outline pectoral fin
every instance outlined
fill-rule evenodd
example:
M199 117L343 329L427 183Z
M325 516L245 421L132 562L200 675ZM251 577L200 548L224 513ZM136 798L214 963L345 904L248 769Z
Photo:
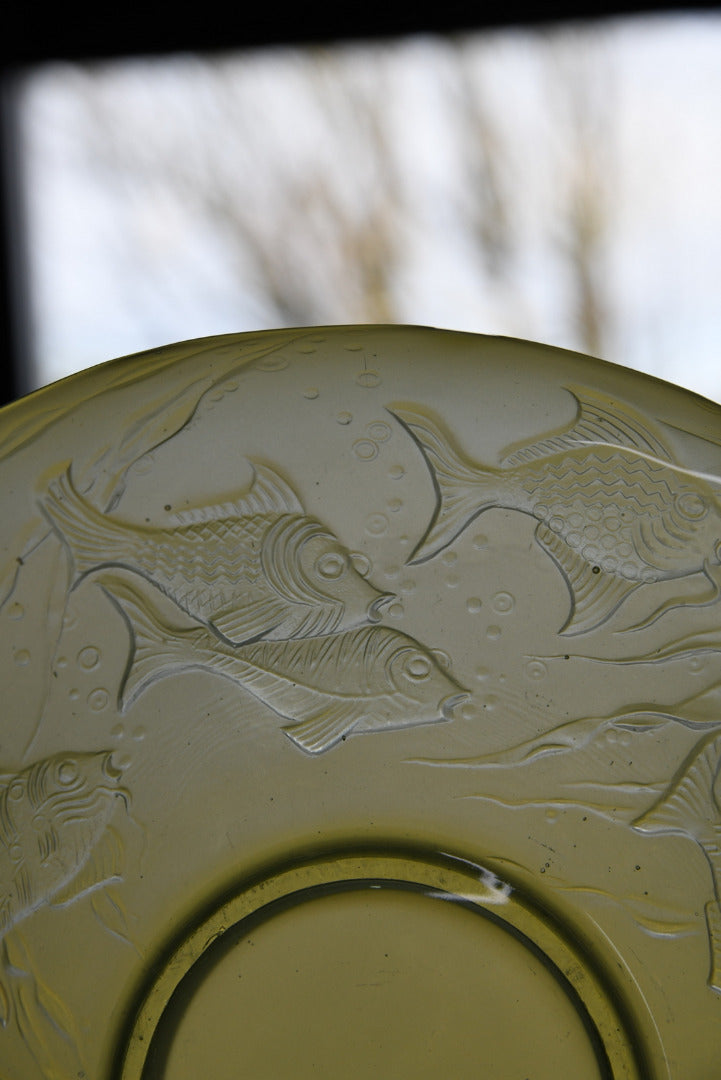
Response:
M107 827L103 835L78 873L57 892L53 895L51 903L55 906L62 906L75 900L83 895L120 876L123 860L123 843L112 827Z
M535 535L538 542L559 567L567 583L571 597L571 610L568 618L559 632L568 635L584 633L596 628L606 622L627 598L641 584L606 573L590 564L565 543L562 539L541 522L537 527Z
M91 899L93 913L98 921L108 932L133 948L138 954L142 955L132 938L125 908L115 890L105 887L94 892Z
M347 703L343 702L328 708L308 719L296 724L283 727L284 731L293 742L306 752L316 754L323 752L339 741L350 732L359 720L357 704L352 701Z
M288 614L288 601L284 601L279 597L268 596L249 604L236 604L215 614L210 624L220 635L233 645L238 646L265 636L278 626Z

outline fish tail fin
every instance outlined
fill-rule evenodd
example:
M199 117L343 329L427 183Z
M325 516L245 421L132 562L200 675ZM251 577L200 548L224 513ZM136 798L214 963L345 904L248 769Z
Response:
M465 527L482 512L498 504L501 484L499 471L474 464L468 460L437 423L414 409L395 406L388 410L409 433L421 451L432 476L437 499L436 506L430 525L413 552L409 561L416 563L424 562L450 544Z
M108 519L80 495L72 484L69 467L65 472L50 483L41 503L41 511L69 550L77 581L100 564L112 561L112 544L124 536L124 530Z
M679 770L668 789L652 807L633 822L633 827L639 831L651 834L673 833L691 836L703 845L707 838L718 831L719 821L719 811L714 792L714 788L721 765L721 735L716 731L703 739L700 746L691 753Z
M160 618L155 610L124 580L105 577L101 586L108 597L124 618L130 632L131 648L126 669L121 679L118 697L120 707L124 711L153 683L171 671L188 666L192 653L187 644L187 637L197 636L198 630L169 627Z

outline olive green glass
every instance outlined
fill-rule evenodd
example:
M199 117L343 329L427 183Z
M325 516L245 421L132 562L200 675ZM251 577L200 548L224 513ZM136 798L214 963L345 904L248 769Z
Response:
M4 1080L285 1080L322 1077L535 1080L710 1080L721 1057L721 407L664 383L581 355L522 341L407 327L331 327L226 336L181 343L103 365L37 392L0 412L2 480L0 629L3 712L0 727L0 1077Z

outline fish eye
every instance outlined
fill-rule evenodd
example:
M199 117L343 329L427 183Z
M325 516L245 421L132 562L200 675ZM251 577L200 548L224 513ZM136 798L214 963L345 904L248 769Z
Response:
M683 516L690 520L698 520L705 516L708 508L706 501L696 493L690 492L685 492L676 497L676 507Z
M318 558L315 565L318 573L322 578L329 580L334 580L340 578L345 572L347 565L347 560L340 552L326 552Z
M66 759L58 766L57 777L59 784L68 785L74 782L78 777L79 773L77 763L71 759Z
M427 677L431 670L431 661L425 656L419 653L410 657L404 665L404 671L407 676L414 680L419 680Z
M23 798L24 792L24 786L22 782L16 779L10 786L8 793L8 797L13 800L17 801Z

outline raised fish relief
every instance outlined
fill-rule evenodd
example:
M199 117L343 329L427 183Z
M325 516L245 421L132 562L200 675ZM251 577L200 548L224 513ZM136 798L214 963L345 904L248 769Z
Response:
M666 791L647 811L633 821L633 826L637 831L653 835L669 834L687 836L699 845L708 862L712 874L713 894L705 906L705 910L710 950L709 987L721 995L721 803L719 799L719 774L721 770L721 733L715 731L703 738L682 765Z
M202 627L186 629L168 626L148 602L126 583L105 579L102 586L124 615L130 628L132 655L120 692L122 704L126 707L154 682L175 672L200 668L231 680L271 707L282 718L292 722L283 730L298 747L314 755L328 749L350 734L385 730L451 719L455 707L469 696L424 647L405 634L384 626L365 626L345 633L285 642L264 640L234 649Z
M602 626L639 586L703 573L713 588L704 601L717 597L721 581L721 478L700 475L676 465L661 440L634 410L590 389L567 388L577 404L577 419L569 429L505 451L499 467L479 465L466 457L439 422L418 408L395 405L389 409L418 445L431 473L437 498L433 519L410 559L415 563L426 561L447 547L477 516L494 507L515 509L537 519L536 540L561 569L571 595L571 609L560 633L579 634ZM700 602L698 598L679 596L658 606L646 622L679 604Z
M185 611L227 642L235 646L259 639L275 640L297 638L342 631L379 618L378 609L387 598L360 575L350 555L327 528L306 515L291 487L266 465L256 464L254 482L246 495L233 502L196 509L175 515L172 528L124 524L99 512L76 492L68 471L50 485L40 507L65 545L71 558L74 584L101 567L122 566L146 578Z
M718 708L721 697L721 684L716 684L670 709L642 705L605 717L584 717L567 721L495 753L440 759L426 759L422 764L474 770L510 770L515 777L524 768L523 797L500 797L479 791L474 797L509 806L579 807L616 822L624 822L637 832L651 836L674 835L688 837L700 847L711 870L712 894L705 907L710 959L708 986L721 995L721 713ZM585 755L593 763L603 738L652 738L668 726L703 732L669 781L637 778L621 782L602 780L598 775L585 781L558 783L554 795L535 796L533 778L527 770L542 759L554 755ZM633 914L639 925L658 936L670 935L667 925ZM637 897L630 906L643 910L645 901ZM607 900L618 900L605 893ZM672 930L680 924L670 922Z
M531 429L524 403L576 413L566 426L509 446L491 465L435 399L423 366L394 378L391 362L359 344L319 356L319 335L280 335L277 343L240 353L230 340L197 378L190 362L182 378L144 382L119 402L95 444L71 432L27 460L15 493L20 525L8 524L0 617L16 699L29 702L12 754L15 770L0 776L0 1035L17 1044L19 1080L43 1077L65 1080L93 1074L91 1042L71 1014L85 991L57 974L65 960L93 949L83 921L91 912L114 935L133 944L121 898L126 898L140 945L156 948L170 920L256 856L268 837L322 836L339 820L363 840L383 783L398 783L383 819L399 834L441 836L517 865L552 909L558 889L586 893L601 932L639 947L630 966L663 994L665 956L690 955L688 983L711 1010L718 1004L702 982L708 946L710 988L721 995L721 688L715 666L721 654L714 604L721 591L721 487L710 439L698 449L692 424L674 429L661 404L650 419L610 394L576 385L594 375L566 360L562 378L513 404L514 439ZM134 803L154 828L152 873L132 878L129 797L118 761L132 759ZM39 910L76 903L73 932L49 963L41 948L56 916ZM241 489L234 471L239 455L264 454L265 413L274 439L267 463L249 458L253 482ZM485 437L501 446L499 385L493 377ZM73 746L117 746L118 752L65 752L27 763L66 742ZM35 425L15 432L9 452L22 456L37 436ZM496 358L462 369L477 393ZM122 946L129 986L148 973ZM519 512L493 515L451 550L471 522L494 508ZM160 502L187 507L190 495L204 505L153 517ZM667 850L680 855L684 873L664 875ZM415 516L432 487L436 502L430 521ZM709 471L679 465L685 444ZM292 793L308 776L320 780L301 802ZM74 426L92 432L90 409ZM396 730L386 739L355 739Z
M145 387L131 407L114 414L112 422L106 417L101 438L108 441L100 448L96 445L86 461L73 460L75 477L86 496L91 491L94 504L111 512L121 499L133 473L151 467L154 451L190 428L215 395L221 395L237 387L237 375L247 363L259 361L277 348L277 341L262 338L235 344L232 349L235 362L218 376L208 374L199 378L197 366L207 352L217 348L218 340L189 342L186 346L152 351L137 359L132 371L117 371L108 381L107 370L97 378L103 391L119 390L127 384L151 382L171 368L174 375L187 364L191 370L185 379L163 378L160 387ZM22 399L14 405L12 418L6 414L0 439L0 454L5 462L38 439L42 439L53 426L91 404L99 389L94 377L82 379L82 389L77 385L51 388L46 408L40 407L37 399ZM28 557L47 537L47 519L39 513L38 519L27 523L20 536L18 550L0 564L0 611L13 594L20 568ZM282 333L279 340L291 340L296 336Z
M529 764L543 757L585 751L602 733L631 734L635 735L652 734L669 725L675 725L693 732L707 732L721 727L721 684L714 685L666 709L646 702L640 702L605 717L587 716L566 720L509 746L492 753L445 759L447 764L484 768L499 768Z
M0 773L0 1024L4 1028L14 1021L43 1076L84 1076L74 1023L59 998L44 983L35 968L18 927L43 905L62 906L88 895L101 922L106 920L108 909L115 913L110 929L118 933L117 920L123 918L119 901L100 900L101 891L121 878L124 843L111 822L119 802L128 807L129 794L121 783L122 770L113 763L111 752L64 752L38 761L18 773Z

